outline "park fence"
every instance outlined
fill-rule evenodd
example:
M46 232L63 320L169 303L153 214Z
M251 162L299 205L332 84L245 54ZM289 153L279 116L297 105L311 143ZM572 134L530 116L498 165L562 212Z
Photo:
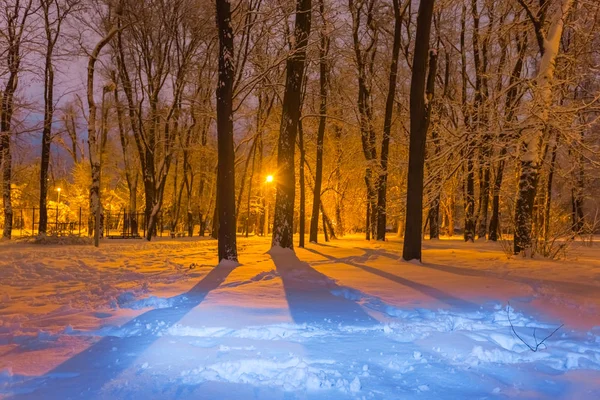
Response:
M84 236L93 234L95 218L90 218L90 214L88 209L79 208L74 210L66 207L48 207L47 234L62 236L71 235ZM101 236L108 238L140 238L146 236L146 214L137 212L104 210L101 216ZM12 222L13 236L35 236L39 234L39 224L40 208L14 208ZM165 229L173 236L173 232L163 223L163 213L159 213L155 230L153 236L163 236ZM0 220L0 228L4 229L4 221L3 216Z

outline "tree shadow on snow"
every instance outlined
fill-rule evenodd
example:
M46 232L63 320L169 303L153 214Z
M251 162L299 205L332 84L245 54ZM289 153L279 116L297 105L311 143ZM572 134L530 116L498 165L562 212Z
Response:
M410 288L437 300L450 306L464 310L474 310L479 309L478 305L431 286L416 282L362 263L367 261L373 255L377 255L378 252L370 249L361 249L366 252L363 256L339 258L320 252L314 249L306 248L305 250L309 251L326 258L331 261L341 263L355 267L395 282ZM387 256L396 260L399 258L388 252Z
M445 265L428 263L423 263L423 267L445 272L456 275L476 277L492 278L524 284L529 286L534 290L538 288L542 285L553 287L562 287L581 294L594 294L598 292L599 286L590 285L581 283L561 281L539 278L532 278L509 274L510 273L496 273L491 271Z
M511 274L508 272L497 272L473 268L469 268L425 262L419 266L455 275L475 277L499 279L528 285L535 290L541 285L545 285L553 287L559 287L568 288L574 292L594 294L599 290L598 286L590 285L583 283L558 281L550 279L525 277ZM366 253L363 256L355 257L354 260L364 262L374 255L386 257L399 262L402 258L398 254L392 253L382 249L373 249L359 248Z
M282 281L291 315L295 323L302 324L328 324L357 325L368 326L378 324L377 320L372 317L357 303L344 297L332 295L332 291L343 289L330 278L314 269L306 262L301 261L292 251L279 250L269 252Z
M33 393L21 394L11 398L15 399L87 399L94 398L102 387L130 367L136 359L158 339L161 332L180 321L184 316L203 301L209 292L218 288L225 280L235 267L231 266L217 266L212 270L187 293L170 298L172 307L151 310L131 320L117 329L115 333L111 332L112 336L106 336L87 349L65 361L43 376L38 378L40 382ZM19 387L13 387L14 392L19 392ZM25 381L25 385L30 386L31 381Z

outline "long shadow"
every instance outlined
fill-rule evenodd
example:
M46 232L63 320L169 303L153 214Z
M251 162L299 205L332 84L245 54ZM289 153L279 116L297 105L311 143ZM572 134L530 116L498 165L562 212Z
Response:
M505 280L528 285L535 289L541 285L544 285L554 287L567 287L576 292L583 292L596 293L600 290L600 286L591 285L573 282L558 281L540 278L530 278L516 275L504 274L500 274L488 271L483 271L470 268L464 268L452 266L428 263L425 263L421 266L457 275L466 276L491 278Z
M528 285L534 288L539 287L540 285L568 287L574 291L581 292L583 291L591 293L596 293L600 288L597 286L573 282L562 282L550 279L536 278L530 278L517 275L512 275L507 273L503 274L487 270L479 270L471 268L466 268L425 262L420 265L424 267L456 275L475 277L479 277L499 279ZM365 251L365 255L359 257L365 261L372 255L383 256L397 261L401 259L399 255L380 249L373 250L373 249L360 248L360 250ZM359 260L358 256L355 260Z
M448 293L433 287L403 278L394 274L366 265L353 261L356 259L364 259L365 256L343 258L339 259L313 249L307 248L305 250L309 251L333 261L343 263L363 270L382 277L400 284L411 288L448 305L465 310L474 310L480 307L476 304L454 296Z
M291 315L294 321L299 324L305 323L323 325L329 324L356 325L369 326L378 324L377 320L368 315L360 305L353 301L341 296L334 296L331 291L338 290L343 293L343 288L334 283L332 279L312 268L309 264L298 259L292 251L281 252L277 251L270 254L282 281Z
M192 288L186 293L170 298L172 306L168 308L156 309L147 312L131 320L119 328L115 336L106 336L89 348L67 360L38 379L41 381L34 392L14 396L13 399L91 399L95 397L103 386L131 366L135 359L147 349L160 337L159 333L173 325L204 300L209 292L219 287L235 267L223 266L217 266ZM14 386L13 391L18 392L19 388ZM26 381L25 385L30 386L30 381Z

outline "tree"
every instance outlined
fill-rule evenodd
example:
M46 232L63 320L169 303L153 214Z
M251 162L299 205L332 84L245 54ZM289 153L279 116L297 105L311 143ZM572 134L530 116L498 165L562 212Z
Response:
M391 132L393 111L394 107L398 71L398 62L401 44L402 26L402 20L408 5L407 1L400 11L399 0L393 0L394 18L394 35L392 49L392 54L386 102L380 160L380 172L378 185L377 204L377 240L384 242L387 224L387 214L386 210L388 171L388 164L389 144Z
M90 217L95 218L94 241L95 246L98 247L101 227L101 211L100 191L101 179L102 157L104 139L103 128L98 136L96 120L97 106L94 97L95 66L101 51L112 39L118 31L117 26L113 25L108 31L103 38L98 41L88 58L87 77L88 128L89 157L90 161L92 182L90 189ZM102 107L104 110L104 97L110 88L106 86L103 89L103 96Z
M319 122L316 147L317 145L315 176L315 183L314 187L309 240L310 242L317 243L318 239L318 232L319 210L321 203L321 197L323 170L324 137L326 128L327 116L327 107L329 76L329 69L330 69L328 57L330 42L327 20L325 14L324 0L319 0L319 11L322 21L320 32L319 61L320 104L319 109Z
M285 88L282 106L282 113L278 146L277 165L278 175L276 185L276 199L272 241L272 246L277 246L293 249L293 226L295 191L295 167L294 160L298 122L300 117L301 95L302 83L305 69L306 53L311 26L311 0L296 0L296 15L294 31L294 38L290 54L286 62L286 75Z
M217 186L219 228L218 235L218 252L219 260L237 261L235 192L233 130L233 96L234 70L234 44L233 31L231 27L231 17L230 2L226 0L216 0L217 21L219 40L219 72L216 92L217 110L218 156L218 163Z
M40 167L40 200L39 205L40 211L38 230L40 234L45 234L47 230L48 216L47 204L48 184L48 170L50 158L50 148L52 140L52 127L55 107L54 92L54 79L55 75L53 59L57 42L61 34L62 25L67 16L76 5L77 1L70 1L64 2L60 0L41 0L40 3L44 23L45 41L44 80L44 111Z
M403 250L403 259L409 261L414 259L421 260L421 244L422 236L424 167L426 138L430 117L433 86L435 84L436 64L437 55L435 51L429 51L430 32L433 12L434 0L421 0L417 18L417 29L415 39L415 48L413 58L410 97L410 137L406 218L405 236ZM429 54L429 74L427 77L428 52ZM426 89L426 76L427 78L427 92Z
M2 175L3 183L2 192L4 212L4 223L3 238L11 239L12 234L12 222L13 214L11 194L12 170L12 155L11 151L12 121L14 110L14 98L18 85L18 76L21 72L22 52L22 47L28 25L28 20L34 11L31 0L26 1L14 0L11 4L7 4L0 9L5 13L4 17L7 23L5 36L7 49L0 52L6 54L6 61L8 76L5 86L1 94L0 117L0 164L2 168Z
M376 235L377 221L377 205L376 180L374 176L377 165L376 135L373 122L374 116L372 92L375 58L378 47L379 30L374 16L375 0L359 1L349 0L349 7L352 18L352 34L355 60L358 78L358 97L357 102L359 114L359 122L362 148L366 163L364 180L367 192L367 198L365 228L365 239L369 240ZM363 15L365 18L365 27L361 23Z
M531 248L532 242L532 227L534 202L537 190L539 173L542 161L541 142L546 132L550 114L549 110L552 102L552 87L556 62L558 56L564 24L574 0L561 0L554 13L546 32L544 25L549 4L545 0L535 15L526 0L518 0L526 11L533 26L539 48L539 58L528 115L521 133L522 142L520 158L520 172L515 210L515 231L513 243L514 253L518 254Z

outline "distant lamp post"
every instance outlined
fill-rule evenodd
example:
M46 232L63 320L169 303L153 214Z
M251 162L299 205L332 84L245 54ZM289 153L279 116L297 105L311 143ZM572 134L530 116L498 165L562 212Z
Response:
M60 199L61 191L62 190L60 187L56 189L57 193L57 201L58 205L60 203Z
M269 221L269 199L270 191L269 186L267 186L265 196L265 216L263 234L265 237L268 235ZM265 180L265 184L268 185L274 182L274 176L272 175L267 175Z

